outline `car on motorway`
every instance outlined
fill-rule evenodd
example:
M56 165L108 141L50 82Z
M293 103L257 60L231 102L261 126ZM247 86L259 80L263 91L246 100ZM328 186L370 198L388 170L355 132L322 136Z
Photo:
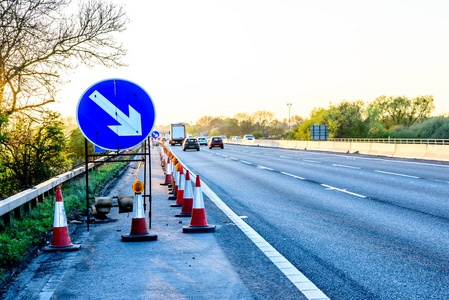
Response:
M197 140L198 138L199 145L205 145L207 146L208 144L207 139L204 137L198 137Z
M183 151L189 150L195 150L200 151L200 148L198 140L195 138L186 138L183 143L182 146Z
M255 139L253 135L247 134L248 135L244 135L243 140L254 140Z
M222 138L219 136L214 136L210 138L209 145L209 149L220 147L222 150L224 147L224 146Z
M221 137L224 143L227 142L227 137L224 135L221 136Z
M241 140L243 139L239 136L234 136L233 135L232 140Z

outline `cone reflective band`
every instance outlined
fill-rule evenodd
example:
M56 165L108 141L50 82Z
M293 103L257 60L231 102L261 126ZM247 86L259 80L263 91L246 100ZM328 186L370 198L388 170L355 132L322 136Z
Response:
M177 190L176 195L176 203L172 204L171 207L181 207L182 205L184 195L185 179L184 171L182 166L180 166L179 176L179 181Z
M191 217L191 221L189 226L183 226L183 233L196 233L215 232L215 226L208 225L205 212L204 203L201 187L200 178L198 174L196 178L193 205Z
M143 193L141 192L144 190L144 186L142 182L138 181L135 181L132 186L133 191L137 194Z
M54 217L54 223L52 240L50 246L44 248L44 251L74 251L79 249L80 245L73 245L70 238L69 233L66 215L60 187L58 186L56 189L55 212Z
M185 178L184 195L182 204L182 208L180 213L175 215L177 217L189 217L191 216L193 201L193 196L192 185L191 183L189 170L187 170L186 173Z

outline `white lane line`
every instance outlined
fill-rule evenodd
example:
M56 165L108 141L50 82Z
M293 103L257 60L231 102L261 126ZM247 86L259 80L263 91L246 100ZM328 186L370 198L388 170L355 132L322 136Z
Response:
M237 158L231 157L229 158L233 160L239 160Z
M315 300L322 299L329 299L322 291L273 247L259 234L236 214L201 180L202 192L218 207L230 218L232 222L242 230L253 242L274 264L298 289L307 299ZM192 176L196 178L196 174L189 170ZM181 161L180 161L183 166L186 165Z
M272 170L274 169L266 167L259 165L257 165L258 170L259 169L263 169Z
M202 180L201 182L203 191L214 203L218 207L230 218L232 222L242 230L253 242L279 269L298 289L308 299L329 299L323 292L293 265L273 247L261 236L245 222L222 201Z
M221 155L226 158L229 156L225 155Z
M308 160L304 159L302 160L306 162L317 163L321 164L322 162L312 160Z
M283 172L279 172L282 174L296 178L304 180L306 178L300 177L289 173Z
M292 157L284 156L280 156L280 158L286 158L290 159Z
M374 172L382 173L392 175L400 176L404 177L413 178L419 179L419 177L408 175L398 173L386 172L387 171L374 170Z
M366 198L366 196L351 192L346 190L347 189L342 189L330 186L325 184L322 184L320 185L326 187L326 190L334 190L338 191L352 195L362 198Z
M438 180L434 179L436 180L432 180L438 182L449 183L449 181Z
M241 160L241 162L247 164L252 165L252 163L245 161Z
M340 167L348 168L355 169L360 169L362 168L350 166L337 164L333 164L333 166Z

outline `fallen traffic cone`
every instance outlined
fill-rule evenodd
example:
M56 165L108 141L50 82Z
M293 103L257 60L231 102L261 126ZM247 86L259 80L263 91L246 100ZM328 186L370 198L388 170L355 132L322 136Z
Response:
M168 159L167 162L167 166L165 175L165 179L164 183L160 183L160 185L164 185L167 186L171 184L171 182L172 178L171 180L172 174L171 167L169 161Z
M176 201L174 204L171 204L171 207L181 207L183 202L184 193L185 181L185 177L182 165L180 167L178 182L179 180L176 196L177 194Z
M141 194L144 188L143 183L139 181L135 181L132 187L134 192L135 192L133 208L133 214L130 234L122 235L122 241L125 242L151 241L157 240L157 235L149 234L146 223L143 206L143 198Z
M199 175L197 175L196 180L194 195L193 205L192 212L191 221L189 226L183 226L183 233L196 233L215 232L215 226L208 225L207 223L204 205L203 195L202 195L200 179Z
M193 200L193 194L189 170L187 170L186 173L185 177L185 181L184 194L182 204L182 208L180 213L175 215L177 217L191 217L192 212Z
M64 251L75 251L79 249L81 245L76 245L72 244L69 234L67 222L61 190L59 185L56 190L55 210L54 219L54 223L52 240L50 246L43 248L43 250L47 252Z

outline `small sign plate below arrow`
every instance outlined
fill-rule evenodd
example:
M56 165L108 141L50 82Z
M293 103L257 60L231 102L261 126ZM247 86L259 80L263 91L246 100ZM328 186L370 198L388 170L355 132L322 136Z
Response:
M155 109L151 98L143 88L132 82L121 79L108 79L96 83L90 87L84 92L79 101L77 111L77 121L80 129L84 136L93 144L104 149L115 151L129 149L141 143L148 137L152 130L155 122Z

